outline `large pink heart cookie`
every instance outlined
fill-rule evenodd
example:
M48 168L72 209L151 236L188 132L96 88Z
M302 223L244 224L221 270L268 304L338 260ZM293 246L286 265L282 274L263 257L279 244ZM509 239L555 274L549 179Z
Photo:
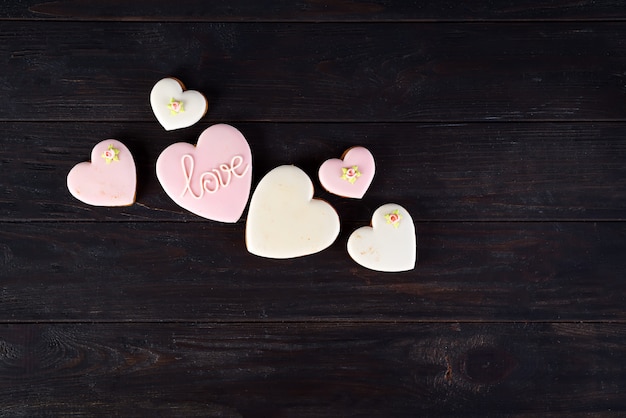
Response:
M80 201L95 206L127 206L134 203L136 190L136 168L132 155L125 145L115 139L109 139L96 144L91 153L91 162L82 162L73 167L67 175L67 187L71 194Z
M208 108L208 104L204 95L197 91L193 90L185 90L183 83L179 80L175 78L164 78L156 83L151 90L150 99L152 109L159 123L168 131L188 127L199 121L205 114Z
M313 198L313 185L308 175L300 169L289 164L275 168L262 178L251 198L246 227L246 243L249 253L268 258L283 259L297 257L319 252L332 244L338 235L340 228L339 218L333 207L325 201Z
M395 272L412 270L415 266L416 260L416 246L417 240L413 221L408 211L399 205L390 203L381 206L373 213L371 226L365 226L358 229L351 234L347 243L347 250L350 256L359 264L369 269L386 272Z
M196 146L188 143L175 143L166 148L159 156L156 163L156 174L164 190L177 204L193 213L205 218L222 222L233 223L238 221L244 211L250 192L252 176L252 161L251 150L247 141L240 131L230 125L218 124L208 128L200 135Z
M347 150L341 159L331 159L324 162L321 166L318 173L320 182L325 189L334 194L345 197L354 198L362 198L369 187L374 177L375 171L375 164L374 159L370 151L363 147L354 147Z

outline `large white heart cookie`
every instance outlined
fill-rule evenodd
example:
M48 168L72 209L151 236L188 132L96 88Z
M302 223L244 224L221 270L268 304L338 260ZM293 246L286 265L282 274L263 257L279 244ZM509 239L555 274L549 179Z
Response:
M372 182L375 172L375 164L374 159L370 151L363 147L352 147L345 152L341 159L330 159L324 162L320 167L318 174L321 185L330 192L340 196L352 198L362 198Z
M96 206L127 206L134 203L136 190L136 168L132 155L126 146L119 141L112 139L108 139L98 143L91 151L91 162L82 162L73 167L67 175L67 187L71 194L77 199L85 203Z
M222 222L234 223L238 221L246 206L250 192L252 176L252 159L250 146L241 132L232 126L224 124L217 124L208 128L200 135L196 146L184 142L172 144L161 153L156 162L156 171L157 177L166 193L180 206L202 217Z
M319 252L331 245L339 234L340 224L338 215L332 206L323 200L313 199L314 188L310 178L303 170L291 165L284 165L274 169L264 176L251 197L246 226L246 244L249 252L262 257L281 259L303 256Z
M399 205L390 203L378 208L373 214L371 225L359 228L350 235L347 245L347 250L350 256L359 264L371 270L390 272L406 271L414 269L416 261L416 235L413 220L407 211Z
M159 123L168 131L188 127L196 123L205 115L208 108L208 104L206 98L200 92L193 90L185 90L184 85L177 78L164 78L156 83L151 90L150 101L152 109Z

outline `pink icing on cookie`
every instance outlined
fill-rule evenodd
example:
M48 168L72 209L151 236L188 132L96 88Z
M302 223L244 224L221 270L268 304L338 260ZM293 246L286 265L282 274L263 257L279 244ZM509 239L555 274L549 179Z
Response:
M193 213L205 218L222 222L234 223L238 221L247 203L250 192L252 173L252 160L250 147L244 136L234 127L224 124L218 124L207 128L200 136L196 146L188 143L175 143L166 148L157 159L156 168L157 176L164 190L177 204Z
M170 109L172 115L175 115L181 112L184 112L184 107L182 102L181 101L177 101L173 98L171 98L169 103L168 105L168 109Z
M384 215L384 217L388 223L392 225L397 229L400 225L400 221L402 217L402 216L399 211L399 209L397 209L392 212Z
M375 163L372 154L365 147L354 147L347 150L342 159L330 159L324 162L321 166L318 173L320 182L325 189L334 194L345 197L356 198L362 198L372 182L375 172Z
M67 175L67 187L71 194L80 201L95 206L127 206L133 204L135 200L136 182L136 168L132 155L126 146L114 139L109 139L98 143L91 151L91 162L82 162L73 167Z

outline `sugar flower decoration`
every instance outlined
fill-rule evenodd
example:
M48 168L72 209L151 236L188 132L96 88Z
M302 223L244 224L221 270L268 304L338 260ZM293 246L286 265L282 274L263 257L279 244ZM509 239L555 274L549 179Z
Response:
M107 164L110 164L112 160L113 161L119 161L119 149L115 148L114 148L112 144L110 144L107 150L101 155L105 160Z
M391 213L384 215L384 217L386 220L388 224L393 224L394 228L398 228L402 217L400 214L398 209L397 209Z
M175 115L179 113L184 112L183 102L182 101L178 101L173 98L171 98L167 107L170 109L170 114Z
M358 166L355 166L357 165L347 168L346 167L342 168L342 174L341 178L344 180L348 181L350 184L354 184L357 179L357 178L361 176L361 172L358 170Z

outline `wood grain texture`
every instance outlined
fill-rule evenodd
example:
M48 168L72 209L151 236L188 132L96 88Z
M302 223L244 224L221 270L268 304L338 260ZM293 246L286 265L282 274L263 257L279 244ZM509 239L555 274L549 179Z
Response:
M345 250L348 235L361 225L345 219L339 238L331 247L315 255L287 260L264 259L247 253L244 242L244 226L209 223L4 223L0 236L0 322L29 321L152 321L184 321L347 320L480 321L625 320L624 305L626 261L623 256L626 227L623 223L417 223L419 265L411 272L382 274L362 268L352 261Z
M99 416L331 417L500 416L592 417L625 415L626 175L626 8L617 0L493 0L481 2L372 0L321 1L63 0L5 0L0 9L0 345L0 417ZM187 213L169 200L156 180L154 165L159 152L175 141L195 142L201 131L217 121L233 124L249 138L254 158L253 186L271 167L296 163L313 178L317 194L335 206L343 224L338 240L321 253L292 260L267 260L247 253L244 242L245 216L236 224L218 224ZM382 274L359 267L344 250L350 232L368 223L377 206L392 201L407 207L417 222L419 264L413 272ZM64 179L73 165L88 159L93 145L109 137L128 144L138 164L138 202L127 208L95 208L80 203L68 194ZM209 97L209 112L198 125L167 133L156 123L147 98L155 81L172 75ZM373 151L379 170L364 200L342 199L323 191L315 176L320 164L356 144Z
M624 413L626 406L622 390L626 351L623 342L626 331L624 324L345 324L327 323L294 325L290 324L115 324L13 325L0 327L0 416L140 415L249 417L254 416L308 417L329 416L367 416L371 417L520 415L566 416L582 410L587 414Z
M304 169L314 182L316 195L328 201L340 211L344 218L367 224L375 208L384 203L394 202L405 206L416 220L622 220L626 218L626 149L626 123L587 124L575 123L498 123L439 125L415 124L378 124L244 123L235 125L247 136L253 152L253 189L261 178L274 167L285 164L294 164ZM174 204L164 192L155 176L155 163L160 152L173 142L183 141L195 144L198 136L210 123L202 124L181 132L166 132L156 123L20 123L0 123L3 134L0 163L0 219L6 222L38 220L93 221L205 221ZM117 138L129 146L138 165L139 188L135 205L123 208L101 208L89 206L73 198L66 189L66 175L75 164L89 160L92 146L107 138ZM325 191L318 182L317 170L325 159L340 157L344 150L355 145L367 146L375 156L378 172L372 185L363 200L339 198Z
M284 21L288 22L353 21L392 21L396 22L413 21L452 21L583 20L622 20L626 18L622 2L615 0L584 0L580 1L562 0L543 1L531 0L514 1L500 0L461 2L450 0L364 0L326 1L320 0L306 0L297 2L278 0L259 2L252 0L221 0L206 2L199 2L195 0L179 0L175 2L164 0L137 0L131 1L113 0L23 0L9 3L0 12L0 19L56 19L63 20L134 21Z
M361 24L200 23L4 22L0 30L0 81L7 105L0 107L0 121L154 121L147 96L155 82L164 77L177 76L189 87L205 93L209 99L209 118L216 121L337 121L386 122L533 121L542 120L575 121L596 120L625 121L626 47L622 23L444 24Z

